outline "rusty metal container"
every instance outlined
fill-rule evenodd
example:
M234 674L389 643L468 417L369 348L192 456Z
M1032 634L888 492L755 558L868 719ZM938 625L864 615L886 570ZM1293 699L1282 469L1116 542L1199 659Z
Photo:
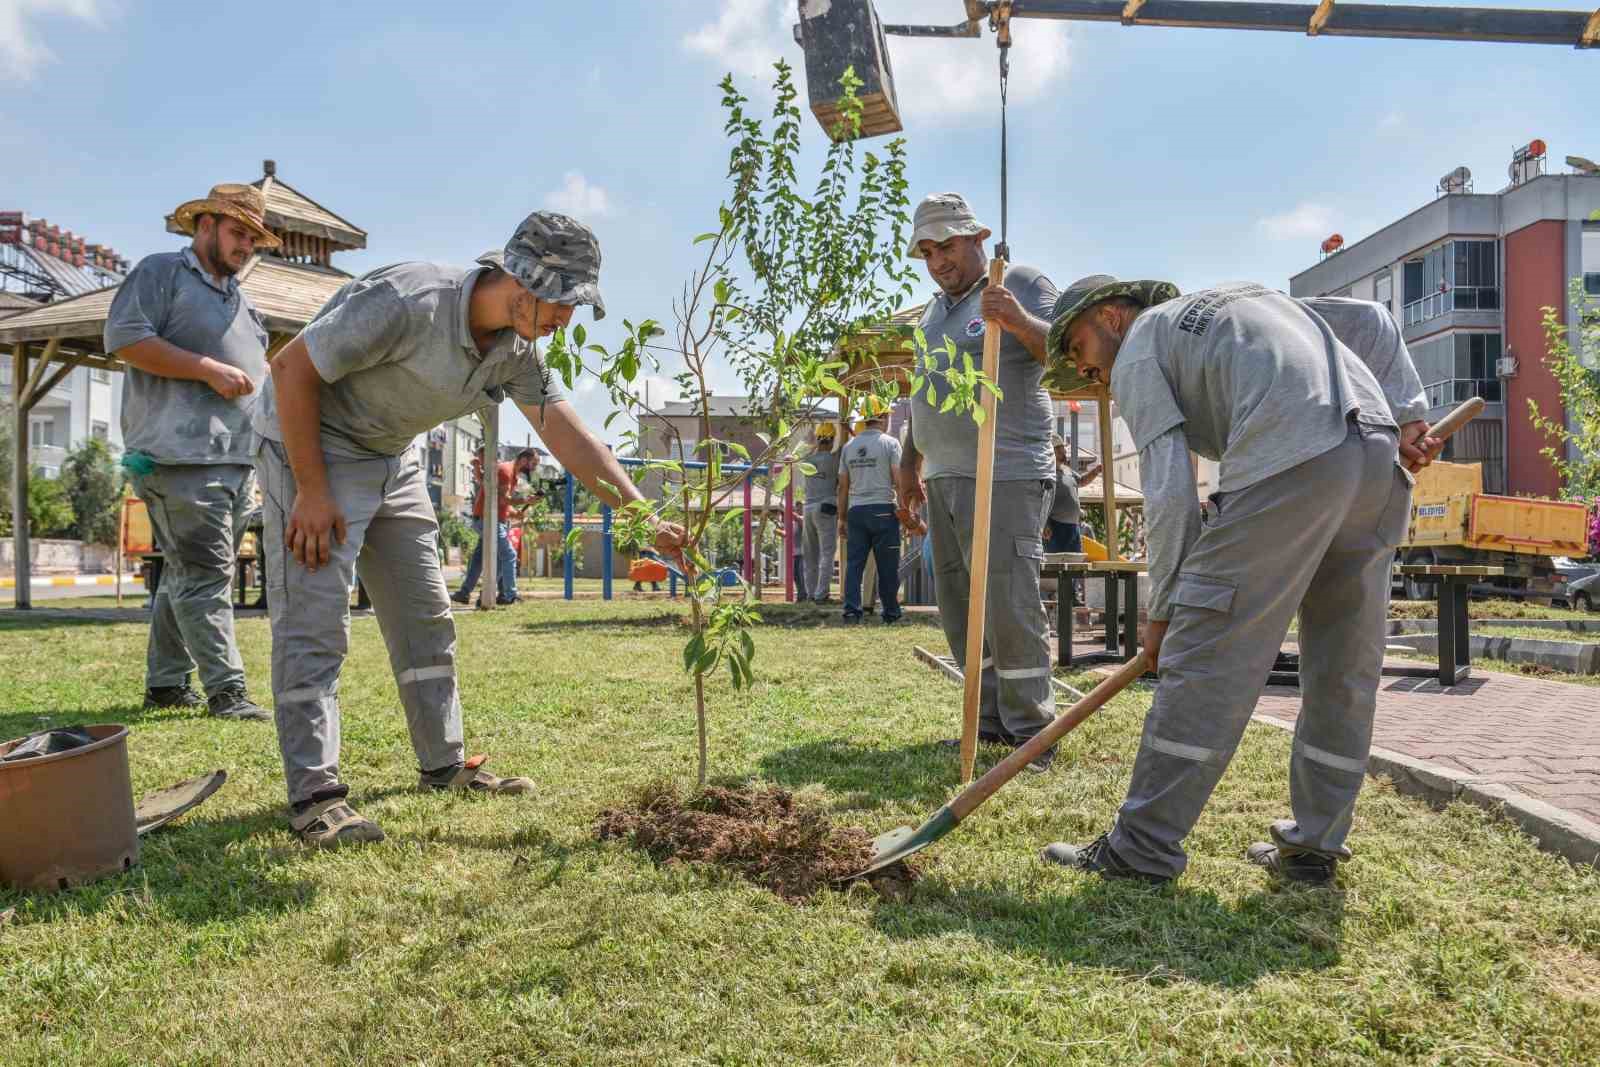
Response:
M140 859L127 747L128 728L115 723L83 727L96 741L80 748L24 760L0 763L0 883L24 890L60 890L128 869ZM8 753L18 742L0 742L0 756Z

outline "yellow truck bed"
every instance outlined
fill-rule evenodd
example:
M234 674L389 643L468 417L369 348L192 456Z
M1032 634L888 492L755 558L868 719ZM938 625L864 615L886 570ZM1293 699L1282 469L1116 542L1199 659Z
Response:
M1581 503L1483 494L1480 465L1436 462L1419 473L1413 493L1411 522L1402 549L1446 547L1533 556L1584 556L1587 552L1587 507Z

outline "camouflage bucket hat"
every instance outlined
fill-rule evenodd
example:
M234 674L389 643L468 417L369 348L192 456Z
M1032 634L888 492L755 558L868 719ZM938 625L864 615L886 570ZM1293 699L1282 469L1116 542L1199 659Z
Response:
M914 227L906 253L911 258L925 258L919 249L920 241L927 240L939 243L955 236L971 236L990 233L989 229L979 222L971 208L959 193L931 193L917 207L914 217Z
M597 284L601 258L598 242L588 227L564 214L548 211L538 211L531 214L520 224L502 252L491 252L479 257L477 263L504 269L537 298L553 303L573 305L586 304L592 307L595 321L605 318L605 305Z
M1092 275L1079 280L1059 295L1052 312L1053 323L1047 336L1044 385L1054 393L1070 393L1094 388L1094 383L1080 375L1064 351L1067 330L1080 314L1101 301L1116 297L1129 297L1147 308L1175 298L1180 294L1178 288L1170 282L1150 280L1121 281L1109 275Z

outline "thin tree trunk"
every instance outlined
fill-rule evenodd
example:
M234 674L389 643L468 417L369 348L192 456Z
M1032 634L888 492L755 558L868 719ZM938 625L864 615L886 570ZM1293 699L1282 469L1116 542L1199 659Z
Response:
M707 747L707 726L704 695L704 675L698 671L695 675L696 711L697 717L698 754L697 791L702 791L706 788L708 762Z

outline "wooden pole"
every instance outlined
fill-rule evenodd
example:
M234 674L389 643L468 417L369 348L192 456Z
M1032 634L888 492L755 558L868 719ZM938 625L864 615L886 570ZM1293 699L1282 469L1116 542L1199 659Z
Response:
M480 542L482 557L482 584L478 607L482 610L493 610L498 592L498 442L499 416L498 405L492 404L483 411L482 423L484 431L482 484L481 497L483 503Z
M27 345L23 342L16 342L12 349L14 412L14 458L13 507L15 589L14 604L17 609L31 609L31 569L28 495L29 469L29 435L27 398L23 386L30 378Z
M1102 471L1102 479L1107 557L1110 561L1120 560L1115 493L1114 460L1115 451L1113 440L1111 405L1111 395L1108 386L1101 386L1097 403Z
M122 578L127 526L128 501L125 492L120 501L119 514L119 529L115 557L116 606L121 609L123 602Z
M981 689L986 610L997 415L994 392L983 389L980 402L984 418L978 432L973 544L969 568L970 576L967 636L964 663L963 719L961 741L961 783L971 783L974 773ZM983 373L990 382L997 383L1001 327L992 319L985 323L983 354ZM998 287L1002 282L1006 262L996 256L989 263L989 285Z

